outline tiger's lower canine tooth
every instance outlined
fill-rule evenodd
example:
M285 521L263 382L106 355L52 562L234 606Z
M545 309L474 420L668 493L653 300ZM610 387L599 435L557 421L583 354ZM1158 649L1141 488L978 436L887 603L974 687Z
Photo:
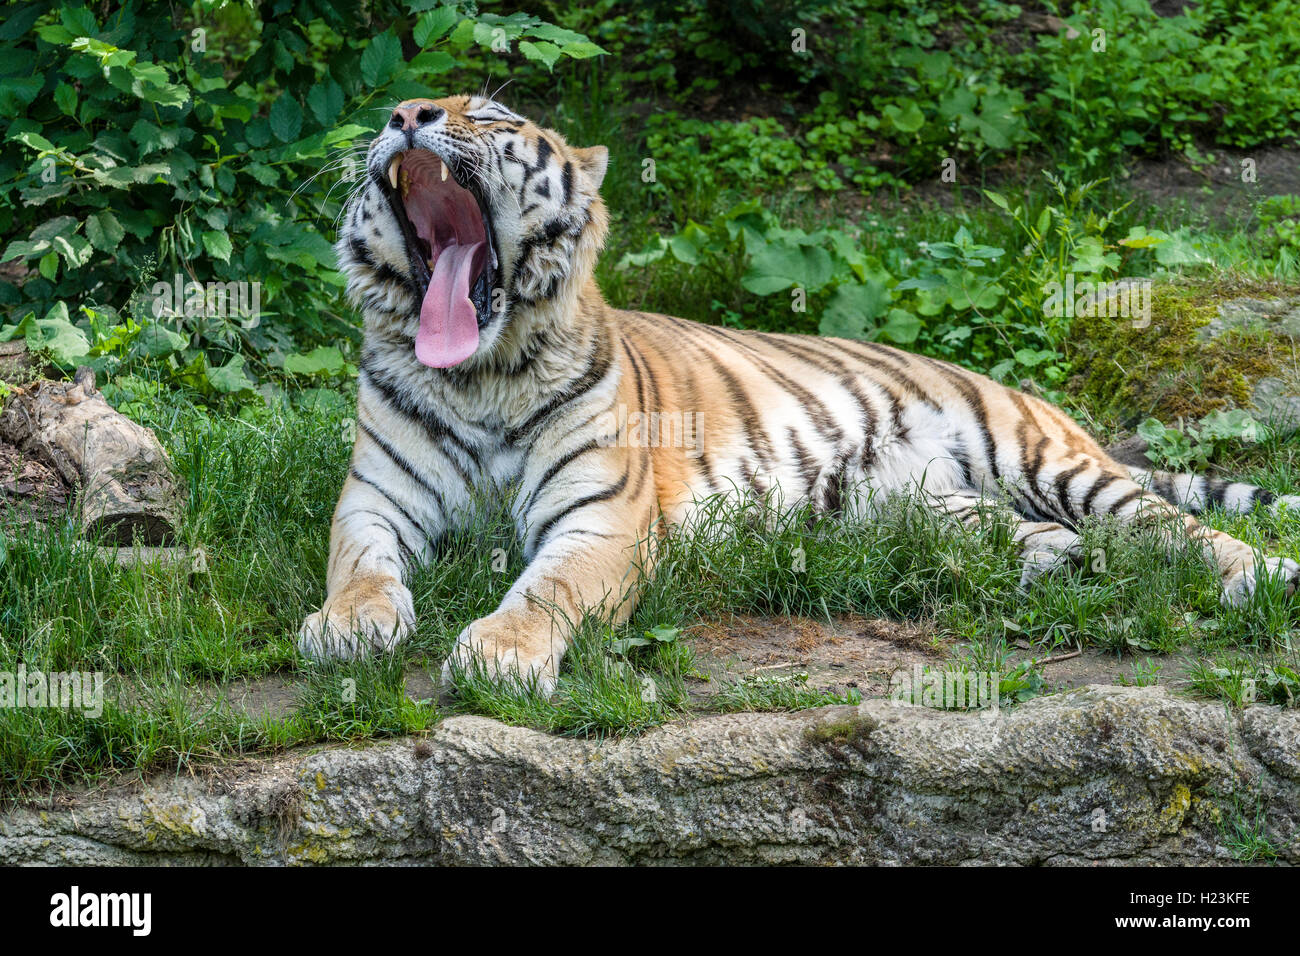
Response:
M445 162L441 164L441 179L444 183L446 181L449 175L449 170L447 165Z
M398 186L398 173L402 158L402 154L399 153L391 159L388 169L388 177L391 185L395 190Z

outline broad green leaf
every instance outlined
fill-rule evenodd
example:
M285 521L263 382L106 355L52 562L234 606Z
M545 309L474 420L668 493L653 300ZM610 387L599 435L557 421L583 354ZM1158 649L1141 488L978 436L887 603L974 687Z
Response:
M587 38L578 33L552 24L540 23L527 29L526 33L531 36L560 45L586 42Z
M318 123L324 126L331 124L337 119L342 110L344 103L344 94L341 87L333 79L327 78L326 80L313 86L307 96L308 106Z
M226 394L235 394L247 391L252 391L256 388L256 384L247 374L245 370L245 359L239 355L234 355L225 366L206 369L205 374L206 380L216 391Z
M185 335L166 328L156 322L148 322L131 345L134 353L152 358L161 357L183 351L189 344L189 338Z
M915 341L918 337L922 327L922 323L919 317L907 311L900 309L890 309L886 320L879 328L881 336L900 344L909 344Z
M271 108L268 119L272 131L277 138L286 143L293 141L298 137L301 131L303 120L302 109L297 100L292 95L282 94L275 101Z
M83 237L75 234L68 236L57 236L51 239L52 246L71 268L77 268L84 265L89 261L93 254L91 244Z
M232 243L227 233L223 230L210 230L202 232L202 240L204 248L210 256L229 262L233 248Z
M921 129L925 121L924 115L919 107L914 101L908 100L905 107L901 108L893 103L884 108L883 113L899 132L914 133Z
M866 284L846 283L836 288L819 323L820 334L851 338L862 338L868 330L874 327L876 318L884 311L890 300L889 291L882 284L871 282Z
M427 75L444 73L456 66L457 61L454 57L442 50L433 50L417 54L409 63L405 75L418 77Z
M412 35L416 43L423 48L440 39L449 32L461 16L457 9L453 6L445 6L429 12L420 17L413 30Z
M608 54L606 50L594 43L586 41L567 43L562 46L562 52L565 56L575 59L585 59Z
M549 72L562 55L561 48L552 43L546 41L534 42L522 39L519 44L519 50L527 59L543 63Z
M12 135L11 138L35 150L42 152L59 152L58 148L49 140L37 133L30 131L23 131Z
M331 346L320 346L307 353L294 353L286 356L284 362L284 370L292 374L313 375L321 374L336 375L344 370L345 362L338 348Z
M400 42L391 32L385 32L372 38L363 52L360 65L362 77L366 84L372 88L381 86L391 78L402 61Z
M825 286L833 274L833 262L828 251L819 247L773 242L765 245L752 256L750 268L742 279L742 286L754 294L767 295L794 286L800 286L812 293Z
M117 248L126 234L112 211L104 210L87 218L85 228L87 237L93 246L103 252L113 252Z
M61 81L54 90L54 99L56 104L65 115L75 118L78 99L75 89L70 85Z

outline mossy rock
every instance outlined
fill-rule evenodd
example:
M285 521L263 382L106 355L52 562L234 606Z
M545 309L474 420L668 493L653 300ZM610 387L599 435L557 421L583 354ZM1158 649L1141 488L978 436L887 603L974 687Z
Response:
M1075 317L1069 350L1076 371L1068 386L1099 420L1129 429L1149 416L1171 423L1179 419L1195 420L1216 409L1249 408L1286 432L1300 427L1300 369L1295 340L1300 337L1300 290L1277 285L1218 279L1155 284L1153 291L1150 323L1117 317Z

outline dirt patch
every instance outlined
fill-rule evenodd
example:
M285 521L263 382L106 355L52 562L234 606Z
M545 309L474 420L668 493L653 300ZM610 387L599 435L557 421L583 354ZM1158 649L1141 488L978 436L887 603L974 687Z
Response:
M852 616L823 622L803 618L735 616L714 624L696 626L687 630L686 639L697 657L698 678L691 696L703 703L727 685L751 676L779 677L806 672L808 688L841 693L855 687L865 699L889 696L891 676L919 668L937 672L949 667L971 667L964 646L942 637L929 625ZM1054 693L1094 684L1155 683L1176 691L1189 690L1190 657L1152 654L1141 656L1141 675L1135 658L1088 646L1079 653L1069 647L1052 649L1018 641L1002 667L1007 674L1022 661L1030 661L1043 681L1042 693Z
M1204 163L1194 163L1183 156L1138 161L1131 176L1120 181L1126 189L1142 201L1164 209L1185 209L1218 224L1234 223L1249 215L1256 201L1272 195L1300 194L1300 146L1274 146L1247 151L1211 148ZM1253 166L1253 180L1243 182L1243 173Z
M891 675L898 670L941 661L950 649L928 625L852 616L822 622L804 618L765 618L734 616L714 624L698 625L687 630L687 641L697 656L697 668L703 677L691 691L703 699L714 695L725 685L746 676L808 673L808 687L824 690L858 689L864 696L885 696Z

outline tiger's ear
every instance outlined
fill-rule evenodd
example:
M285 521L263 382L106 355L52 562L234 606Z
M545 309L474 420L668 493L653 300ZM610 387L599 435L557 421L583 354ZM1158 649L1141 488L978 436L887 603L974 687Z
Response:
M591 181L594 188L599 188L606 173L609 155L607 148L603 146L595 146L587 148L577 148L573 150L574 155L583 170Z

